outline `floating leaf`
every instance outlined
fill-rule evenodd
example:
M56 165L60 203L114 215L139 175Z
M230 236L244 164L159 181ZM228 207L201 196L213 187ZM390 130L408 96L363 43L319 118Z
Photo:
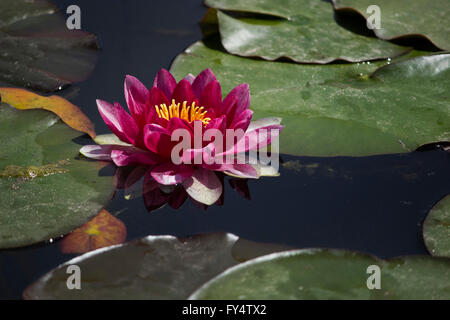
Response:
M282 117L285 128L280 136L280 153L317 156L361 156L379 154L409 152L424 144L450 140L450 109L448 105L448 89L450 85L450 54L440 54L428 56L421 56L387 65L383 62L354 64L314 65L305 65L280 62L269 62L243 58L224 53L217 46L217 42L212 40L205 43L197 42L176 58L170 70L179 80L190 72L195 74L208 67L212 69L221 83L223 92L226 93L239 83L249 83L252 100L251 109L255 110L254 119L273 116Z
M10 105L18 109L43 109L51 111L60 117L63 121L74 129L88 134L93 138L95 138L95 132L93 123L89 119L79 108L62 97L56 96L44 97L23 89L15 88L0 88L0 101Z
M2 103L0 107L0 140L2 144L0 151L0 248L10 248L28 245L66 234L83 224L96 215L109 199L113 189L112 176L99 176L99 170L106 166L105 162L94 162L78 159L80 145L73 141L81 135L60 121L56 115L44 110L18 110Z
M450 299L450 259L442 259L426 257L404 257L385 261L369 256L353 252L337 250L308 249L273 254L252 260L228 270L200 288L190 299L225 299L229 300L246 299L270 300L275 299L427 299ZM373 272L367 273L368 267L376 264L380 269L380 289L369 290L366 282L373 283L369 278Z
M56 90L72 83L84 80L92 71L96 63L98 50L97 40L95 36L78 30L69 30L66 25L65 16L48 0L1 0L0 5L0 81L6 83L30 88L36 90L48 92Z
M431 255L445 257L450 257L450 195L448 195L432 208L424 222L423 227L423 235L426 246Z
M61 250L64 253L84 253L112 245L122 244L126 239L127 230L125 224L105 210L103 209L97 216L82 226L76 229L68 235L60 242Z
M332 0L336 9L349 10L356 11L367 19L373 14L373 11L368 10L369 6L377 5L380 10L380 29L373 30L379 38L388 40L402 37L415 36L422 36L426 38L439 48L445 50L450 50L450 1L446 0L442 1L418 0L411 1L407 0Z
M78 257L49 272L24 291L25 299L185 299L196 289L201 285L226 269L246 259L280 250L286 250L286 247L262 244L249 241L240 241L237 236L230 234L217 233L196 236L182 239L169 236L150 236L121 245L102 249ZM68 290L66 284L67 278L66 267L72 264L78 265L82 271L82 290Z
M334 18L334 11L332 5L324 1L310 0L249 0L245 1L237 0L207 0L206 4L211 7L229 11L250 13L271 16L270 19L259 16L250 18L235 18L220 11L218 13L218 22L222 43L226 50L233 54L249 57L260 57L267 60L273 60L281 58L288 58L300 63L327 63L337 60L356 62L392 57L405 53L408 49L379 39L354 33L338 25ZM210 16L206 21L211 21Z

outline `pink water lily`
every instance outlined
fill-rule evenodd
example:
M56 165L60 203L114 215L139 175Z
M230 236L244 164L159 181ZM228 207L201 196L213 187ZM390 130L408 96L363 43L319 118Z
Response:
M111 104L102 100L97 100L97 105L101 116L116 137L108 142L96 140L100 145L86 145L79 151L85 156L93 159L113 161L117 166L144 165L151 167L151 177L162 185L173 185L181 183L188 186L197 183L214 185L217 178L212 171L220 171L242 178L257 178L259 174L258 170L250 164L229 162L219 164L203 162L199 164L192 164L186 161L180 164L175 164L171 157L173 149L179 143L171 138L176 129L183 129L191 133L190 147L179 156L183 159L191 159L199 154L206 159L217 152L218 141L201 142L200 147L195 141L195 128L201 126L204 133L209 129L215 129L226 135L227 130L241 130L245 134L230 148L219 150L220 155L230 154L234 155L264 147L270 144L272 139L277 136L282 129L279 118L267 118L251 122L253 113L250 109L250 99L249 86L245 84L238 85L223 100L221 87L214 74L210 69L203 70L196 78L191 74L177 83L174 77L167 70L163 69L158 72L150 91L135 77L127 75L124 86L125 97L130 113L126 112L118 103ZM189 192L189 187L185 189Z

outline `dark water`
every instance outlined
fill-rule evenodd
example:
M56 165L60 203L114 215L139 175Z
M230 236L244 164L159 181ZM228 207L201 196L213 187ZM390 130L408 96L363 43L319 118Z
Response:
M141 198L126 201L121 190L106 208L113 213L120 212L119 218L127 225L127 241L150 234L192 235L198 233L219 231L230 232L251 240L284 244L300 248L311 247L345 248L367 252L383 257L416 254L427 254L421 235L421 224L430 208L450 191L450 154L437 150L406 154L357 158L342 157L324 158L281 156L286 166L281 168L281 177L249 181L251 200L245 199L230 188L226 179L225 202L223 206L213 206L204 212L188 200L178 211L166 206L159 210L148 213ZM205 12L200 0L136 0L130 1L106 0L59 0L58 4L62 9L71 4L78 4L82 11L82 28L98 35L103 49L96 70L88 80L78 85L79 93L73 100L95 123L97 133L107 133L108 129L101 120L95 105L95 98L123 102L123 81L125 74L135 75L149 86L160 67L168 68L174 57L193 42L202 37L197 24ZM0 299L20 298L23 289L40 276L73 256L60 254L58 241L15 250L0 251Z

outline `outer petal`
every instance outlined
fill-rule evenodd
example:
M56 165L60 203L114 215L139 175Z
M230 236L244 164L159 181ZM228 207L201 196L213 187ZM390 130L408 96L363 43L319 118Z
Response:
M125 98L129 109L131 114L135 120L137 124L141 127L145 124L146 120L146 113L147 105L149 98L149 92L147 88L136 78L130 75L127 75L125 80L124 87Z
M240 129L246 132L251 122L253 115L253 111L249 109L245 109L241 114L237 116L231 124L230 127L231 129L238 130Z
M112 145L86 145L81 148L80 151L81 154L91 159L107 161L111 161L111 150L112 152L114 146Z
M156 87L160 89L168 99L169 98L173 95L173 91L177 84L175 79L171 74L170 72L165 69L161 69L157 74L154 81L153 87Z
M111 158L116 165L120 167L123 166L134 165L138 164L139 165L153 165L161 161L157 156L149 152L141 152L133 150L119 150L115 149L117 150L112 150L111 154Z
M156 124L149 124L144 127L144 142L147 148L151 151L161 156L170 157L172 141L171 140L170 132L166 129Z
M185 79L191 83L191 85L192 85L196 78L193 74L189 73L184 79Z
M205 69L198 75L192 85L193 89L194 92L197 97L201 97L202 92L209 83L216 80L216 78L214 74L211 69Z
M104 121L114 134L116 134L119 138L121 140L127 143L134 144L138 138L139 129L137 125L131 116L117 103L113 105L107 102L101 100L97 100L97 104L100 114Z
M190 197L199 202L207 205L211 205L215 203L220 197L223 191L223 186L221 182L213 171L201 168L197 168L191 178L188 179L183 182L183 186Z
M191 103L195 101L198 105L198 100L192 89L192 88L191 84L186 80L184 79L179 82L175 88L171 97L173 99L178 103L183 103L181 102L187 101L187 105L193 104Z
M259 178L259 175L256 169L252 166L248 164L235 164L227 166L227 170L224 171L224 172L233 176L239 177L242 178Z
M193 172L193 166L187 165L175 165L171 163L164 163L166 164L159 165L152 169L151 176L159 183L165 185L174 185L182 182L186 179L192 176Z

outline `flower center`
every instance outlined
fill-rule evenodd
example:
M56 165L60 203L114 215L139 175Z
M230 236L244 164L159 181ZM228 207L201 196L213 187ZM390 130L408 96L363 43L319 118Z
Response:
M165 103L159 106L155 106L156 111L159 117L168 120L175 117L183 119L190 123L197 120L202 122L206 126L211 120L212 118L206 117L207 111L203 111L204 107L195 106L195 102L188 106L186 101L182 102L182 106L180 109L181 103L176 103L173 98L172 103L168 108Z

